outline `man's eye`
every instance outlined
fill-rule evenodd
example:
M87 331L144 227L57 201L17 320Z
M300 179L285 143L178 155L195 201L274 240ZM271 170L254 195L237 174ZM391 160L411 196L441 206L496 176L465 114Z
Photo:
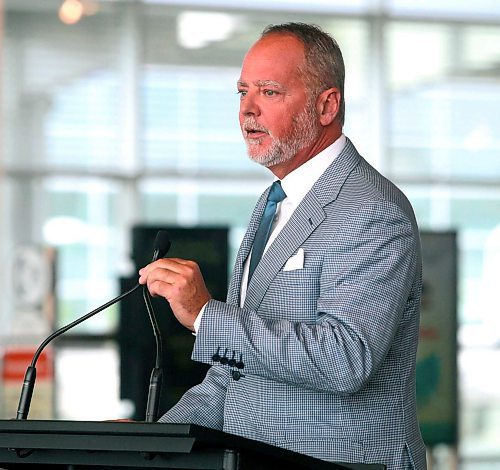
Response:
M238 90L237 93L238 94L243 97L244 96L246 96L247 92L246 90Z
M278 93L274 90L264 90L263 94L266 96L273 96L277 94Z

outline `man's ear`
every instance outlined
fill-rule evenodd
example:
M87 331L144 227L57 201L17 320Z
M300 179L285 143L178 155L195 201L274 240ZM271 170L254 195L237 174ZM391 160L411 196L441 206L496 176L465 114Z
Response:
M335 119L339 111L340 107L341 96L340 91L336 88L331 88L324 91L318 96L317 103L317 109L320 120L321 125L326 126L330 125Z

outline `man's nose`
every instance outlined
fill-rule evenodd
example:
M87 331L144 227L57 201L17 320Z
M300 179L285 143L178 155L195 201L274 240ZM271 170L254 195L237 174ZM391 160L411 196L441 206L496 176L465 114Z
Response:
M260 108L258 104L257 98L255 94L249 92L241 99L240 104L240 113L246 116L253 115L260 115Z

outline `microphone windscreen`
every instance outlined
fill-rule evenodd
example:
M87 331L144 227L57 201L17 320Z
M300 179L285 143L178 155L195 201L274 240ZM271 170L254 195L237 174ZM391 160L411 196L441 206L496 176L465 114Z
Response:
M156 256L156 260L162 258L166 255L170 248L171 244L167 230L159 230L157 233L154 244L154 252Z

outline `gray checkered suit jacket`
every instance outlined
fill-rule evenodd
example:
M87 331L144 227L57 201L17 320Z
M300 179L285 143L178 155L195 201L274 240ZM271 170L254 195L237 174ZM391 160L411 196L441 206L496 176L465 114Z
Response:
M267 190L259 199L238 253L226 303L212 300L207 304L191 359L212 365L204 381L187 392L178 403L159 420L165 422L189 422L221 430L327 460L340 462L383 463L390 469L425 469L425 452L416 417L415 368L421 287L421 261L418 231L413 211L406 197L358 154L351 142L347 141L346 147L314 185L265 254L253 274L243 309L239 307L240 289L244 261L249 254L267 196ZM304 268L283 272L283 265L300 247L305 251ZM223 365L211 359L219 348L219 355L245 363L242 370L232 363ZM232 373L235 369L245 375L235 381Z

